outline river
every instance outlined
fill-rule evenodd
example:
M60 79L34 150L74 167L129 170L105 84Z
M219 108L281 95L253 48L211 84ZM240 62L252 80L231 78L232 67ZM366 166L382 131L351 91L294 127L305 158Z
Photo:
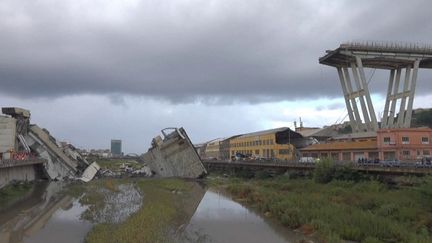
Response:
M67 190L68 185L58 182L38 183L23 200L0 210L0 242L8 243L29 242L27 243L57 242L68 243L83 242L86 236L95 224L100 223L116 224L123 222L145 205L146 199L153 195L144 193L136 189L134 183L125 183L118 186L118 190L109 190L102 188L97 188L103 199L104 204L91 204L89 197L97 194L81 191L71 192ZM182 216L183 222L175 222L176 233L172 241L179 242L291 242L297 242L305 238L300 234L286 229L249 209L245 206L233 200L227 195L220 192L214 188L209 188L196 183L193 196L187 196Z

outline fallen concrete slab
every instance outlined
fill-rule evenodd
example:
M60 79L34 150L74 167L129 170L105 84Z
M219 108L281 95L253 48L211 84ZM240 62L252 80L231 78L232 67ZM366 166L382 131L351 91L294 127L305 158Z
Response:
M95 162L94 162L91 164L85 169L83 174L81 178L79 178L81 181L88 182L92 180L96 174L100 169L100 166Z
M24 109L13 107L2 108L2 113L11 117L0 116L0 124L6 124L0 127L0 159L15 157L23 163L32 158L44 159L46 161L43 163L45 175L53 180L62 180L65 178L76 179L80 179L84 171L89 167L89 163L78 153L74 147L70 145L66 147L59 145L54 137L52 137L48 131L36 125L30 123L30 112ZM85 176L86 180L95 174L94 170L99 168L96 164L91 167Z
M48 175L51 179L55 179L60 180L66 177L75 177L78 171L78 162L68 157L57 145L55 141L51 137L47 131L42 129L36 125L30 125L29 133L25 134L25 139L30 148L34 151L41 157L47 160L47 162L45 165L45 170Z
M153 138L151 148L143 156L143 160L150 168L154 172L156 176L167 177L196 178L200 178L205 176L207 172L199 156L189 138L183 128L166 128L162 130L163 138L160 136Z

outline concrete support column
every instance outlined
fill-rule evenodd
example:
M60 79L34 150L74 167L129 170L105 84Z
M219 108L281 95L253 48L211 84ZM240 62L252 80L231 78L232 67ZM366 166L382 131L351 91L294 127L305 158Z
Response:
M405 76L404 81L403 88L400 92L399 89L402 73L402 68L400 67L396 69L396 76L395 74L395 70L391 70L386 100L382 122L381 127L384 128L409 128L411 124L412 109L415 92L415 88L416 84L417 74L419 66L419 61L417 60L413 62L413 67L410 65L405 68ZM400 105L398 113L396 113L396 105L399 99L400 101ZM408 98L408 104L406 103ZM396 120L396 116L398 116Z
M371 130L375 131L378 130L378 125L376 115L373 107L367 82L362 63L361 58L357 56L356 58L356 62L357 64L361 82L364 93L364 97L366 98L367 107L369 112L368 114L370 118L370 126Z
M394 128L394 119L396 115L395 111L397 100L396 96L398 93L400 81L401 73L402 69L400 68L398 68L396 72L396 78L394 83L392 95L391 94L390 99L391 107L389 113L388 127L390 128Z
M408 104L406 112L405 120L404 125L405 128L409 128L411 125L412 110L415 92L417 75L420 62L420 60L416 60L414 63L412 79L411 80L411 84L409 96Z
M392 88L394 84L395 73L395 69L392 69L390 72L390 76L388 86L386 100L384 109L383 116L381 123L381 128L388 128L389 111L389 107L391 92Z
M371 130L371 126L368 112L364 96L364 90L360 81L360 80L356 64L357 63L353 62L351 64L351 68L355 82L358 94L359 95L357 95L360 101L360 105L361 105L363 119L367 130Z
M352 106L353 113L354 118L354 122L356 125L357 130L355 130L353 131L359 132L364 129L364 126L359 113L356 100L355 92L353 92L353 90L349 72L348 68L344 67L343 70L343 71L345 78L347 87L348 95L349 100Z
M355 91L351 80L349 67L337 67L337 69L343 92L351 126L354 132L371 131L375 131L378 129L378 125L375 113L369 91L361 59L357 57L355 62L351 62L350 66L352 75L353 75L355 86ZM361 115L357 105L357 101L360 101ZM387 119L387 112L384 117Z
M346 105L348 113L350 120L350 124L353 131L358 131L359 129L358 125L354 118L353 112L351 104L351 101L349 97L349 93L347 88L346 81L344 74L341 67L337 67L337 69L343 92Z
M405 125L404 124L406 116L406 100L407 94L409 90L409 84L411 77L411 68L409 65L405 70L405 76L403 88L402 93L401 101L400 105L399 114L396 127L401 128Z

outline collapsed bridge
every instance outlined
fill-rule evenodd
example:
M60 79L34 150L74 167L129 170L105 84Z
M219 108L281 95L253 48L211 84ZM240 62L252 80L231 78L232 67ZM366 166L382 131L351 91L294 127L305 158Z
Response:
M41 128L35 124L30 124L30 112L24 109L13 107L1 108L4 116L0 116L0 171L1 177L0 184L0 188L7 184L13 180L31 180L36 179L36 172L42 174L41 177L46 177L52 180L62 180L66 178L79 178L87 181L92 178L99 168L96 163L90 164L87 160L80 155L72 145L61 147L55 138L51 136L48 130ZM29 161L34 161L33 165L38 165L39 170L33 171L28 168L25 171L25 165L30 165ZM12 164L15 166L3 166L6 164ZM22 178L24 171L28 174ZM85 178L81 177L85 174Z

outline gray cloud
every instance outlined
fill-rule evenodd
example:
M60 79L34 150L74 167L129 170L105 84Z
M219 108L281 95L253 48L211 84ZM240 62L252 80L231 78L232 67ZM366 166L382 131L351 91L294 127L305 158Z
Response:
M46 1L11 1L0 2L0 74L1 92L18 97L58 97L77 94L107 94L113 104L122 104L121 94L153 97L181 103L198 102L209 104L226 104L239 101L255 103L291 99L312 99L318 97L339 97L341 93L335 70L318 64L318 57L323 55L325 50L335 48L345 40L386 40L428 42L432 39L431 1L334 1L330 2L304 1L196 1L180 2L160 1L124 2L107 6L105 2L69 1L50 2ZM419 76L419 93L430 93L432 86L429 82L432 77L431 72L422 71ZM372 91L381 92L385 89L385 72L377 72L372 79Z

